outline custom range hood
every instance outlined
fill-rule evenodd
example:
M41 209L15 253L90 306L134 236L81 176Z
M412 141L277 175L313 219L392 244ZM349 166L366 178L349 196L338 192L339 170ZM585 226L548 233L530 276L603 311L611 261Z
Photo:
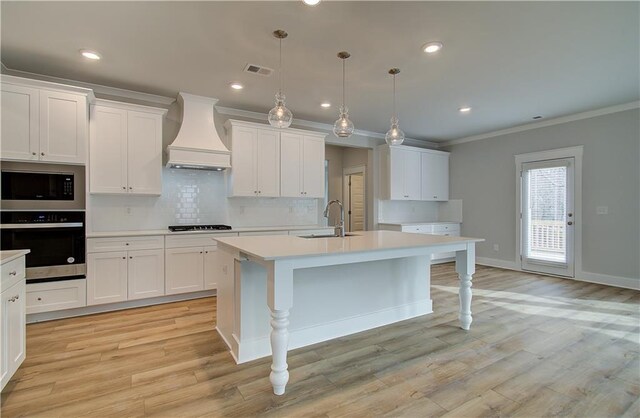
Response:
M221 141L214 124L214 107L218 100L213 98L209 98L180 92L178 96L178 101L182 108L182 122L178 133L172 144L167 147L168 158L167 167L191 169L216 170L220 171L230 167L230 152Z

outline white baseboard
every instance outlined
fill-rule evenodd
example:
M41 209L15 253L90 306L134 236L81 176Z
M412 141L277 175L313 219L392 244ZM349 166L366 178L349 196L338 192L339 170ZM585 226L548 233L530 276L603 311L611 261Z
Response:
M101 305L96 305L70 309L38 313L28 314L26 317L26 323L33 323L94 314L127 309L154 305L201 298L208 297L216 295L216 290L208 290L204 291L166 296L128 301Z
M601 274L597 273L586 272L582 272L576 273L574 280L587 282L607 285L612 286L636 290L640 290L640 278L634 278L615 276Z
M329 340L383 326L404 320L432 313L432 301L429 299L365 314L295 330L290 330L288 349L291 350ZM238 364L246 362L271 355L270 337L266 336L241 342L234 333L233 337L238 348L238 353L232 355ZM231 345L224 339L232 352L236 344Z
M566 278L573 280L606 285L636 290L640 290L640 278L634 278L615 276L581 271L577 271L574 278ZM517 263L505 260L496 259L481 257L476 257L476 264L518 271L523 271ZM534 273L544 275L544 273ZM551 276L555 278L560 276Z
M476 263L482 265L517 271L522 271L518 265L514 262L505 260L488 258L484 257L476 257Z

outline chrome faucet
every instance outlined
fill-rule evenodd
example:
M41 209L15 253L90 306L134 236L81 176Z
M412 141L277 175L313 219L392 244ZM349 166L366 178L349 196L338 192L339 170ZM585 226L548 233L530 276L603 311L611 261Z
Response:
M332 204L338 204L340 208L340 219L338 223L334 227L334 232L335 236L340 237L345 237L344 213L344 209L342 203L338 200L332 200L328 202L328 203L324 211L324 217L328 219L329 215L329 210Z

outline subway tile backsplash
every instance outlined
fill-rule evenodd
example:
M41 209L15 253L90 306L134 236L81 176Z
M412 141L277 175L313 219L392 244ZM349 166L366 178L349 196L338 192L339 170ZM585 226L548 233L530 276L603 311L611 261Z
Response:
M276 198L227 198L227 172L186 170L163 168L163 196L88 195L88 209L90 213L90 228L92 232L136 230L165 229L168 225L191 224L226 224L236 227L285 226L314 225L319 223L319 204L317 199Z

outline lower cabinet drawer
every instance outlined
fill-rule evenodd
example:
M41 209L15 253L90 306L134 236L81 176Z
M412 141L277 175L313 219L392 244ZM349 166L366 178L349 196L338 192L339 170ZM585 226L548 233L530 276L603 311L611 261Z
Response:
M24 256L19 258L11 261L4 264L0 269L1 274L0 281L0 292L11 287L20 281L24 279L25 275L25 260Z
M76 280L68 280L52 282L27 284L26 289L26 313L29 314L61 310L86 306L86 279L80 279Z

